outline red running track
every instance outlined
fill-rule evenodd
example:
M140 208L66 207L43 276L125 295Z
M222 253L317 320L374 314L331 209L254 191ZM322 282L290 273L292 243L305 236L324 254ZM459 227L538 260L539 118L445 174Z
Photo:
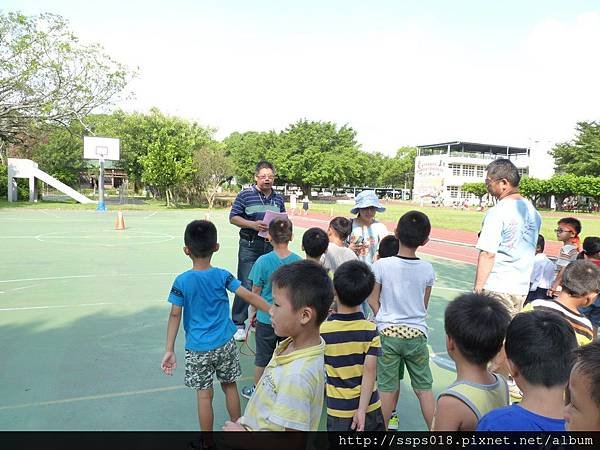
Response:
M425 254L470 264L477 264L478 251L474 247L477 241L477 233L463 230L452 230L437 228L432 228L430 236L431 240L418 251ZM309 216L304 216L296 215L291 217L293 224L303 228L318 227L326 230L330 219L328 215L321 213L311 212ZM546 242L546 254L552 256L557 255L560 247L560 242ZM397 224L385 221L383 223L387 226L390 231L394 230Z

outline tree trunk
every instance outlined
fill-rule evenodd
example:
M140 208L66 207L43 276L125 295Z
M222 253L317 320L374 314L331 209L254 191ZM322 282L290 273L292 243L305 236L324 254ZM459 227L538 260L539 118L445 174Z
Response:
M302 190L304 196L308 196L308 198L310 198L311 190L311 185L309 184L301 184L300 186Z

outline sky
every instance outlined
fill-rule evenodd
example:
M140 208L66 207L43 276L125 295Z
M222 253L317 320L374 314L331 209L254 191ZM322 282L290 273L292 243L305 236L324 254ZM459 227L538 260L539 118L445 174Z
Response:
M232 132L281 130L300 119L332 122L353 127L363 150L393 154L400 146L428 144L458 140L516 146L548 145L573 139L577 121L600 120L600 2L596 0L530 0L526 1L436 0L328 0L276 1L131 0L87 2L78 0L2 0L0 10L34 14L51 11L68 19L72 29L83 41L100 43L111 57L137 70L140 75L129 86L136 97L118 105L127 111L147 111L154 106L168 114L181 116L217 129L216 137L222 139Z

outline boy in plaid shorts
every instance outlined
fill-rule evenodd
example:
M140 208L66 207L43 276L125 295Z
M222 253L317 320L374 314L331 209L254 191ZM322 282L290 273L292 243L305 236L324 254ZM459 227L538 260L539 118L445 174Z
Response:
M183 310L183 319L186 338L185 385L197 390L198 412L201 431L212 431L214 418L212 407L213 390L212 381L215 373L225 395L226 405L231 420L235 422L241 415L240 400L236 383L241 374L239 355L233 336L236 331L236 327L230 317L230 309L227 291L235 294L258 309L268 311L269 305L259 296L242 287L240 281L227 271L210 265L212 254L220 249L217 240L217 230L211 222L203 220L196 220L187 225L184 236L184 253L189 256L193 264L191 269L177 276L172 286L168 301L172 304L167 329L166 351L161 363L164 374L171 375L176 366L174 346Z

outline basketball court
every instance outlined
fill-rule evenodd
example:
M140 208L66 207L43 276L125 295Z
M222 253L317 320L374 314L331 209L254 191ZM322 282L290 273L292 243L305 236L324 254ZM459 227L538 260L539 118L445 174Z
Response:
M0 430L198 430L194 392L183 386L184 332L180 330L177 341L178 368L173 377L164 376L159 367L163 353L169 305L166 300L174 276L190 268L190 261L183 253L183 231L189 220L205 218L206 210L160 211L126 211L124 217L126 230L115 230L116 210L106 212L7 208L0 210L0 345L4 351L0 375ZM422 254L435 266L437 277L429 309L430 344L434 354L431 364L436 395L455 378L445 352L443 317L444 306L460 292L471 289L474 272L472 265ZM228 211L222 210L210 215L219 230L220 251L213 257L213 264L236 273L238 240L236 228L227 222ZM419 407L408 380L404 380L400 398L400 429L405 430L425 430ZM243 377L238 388L253 382L252 334L249 345L242 348ZM215 427L227 419L223 396L218 386L215 390ZM295 220L296 224L292 250L300 254L301 226L316 226Z

